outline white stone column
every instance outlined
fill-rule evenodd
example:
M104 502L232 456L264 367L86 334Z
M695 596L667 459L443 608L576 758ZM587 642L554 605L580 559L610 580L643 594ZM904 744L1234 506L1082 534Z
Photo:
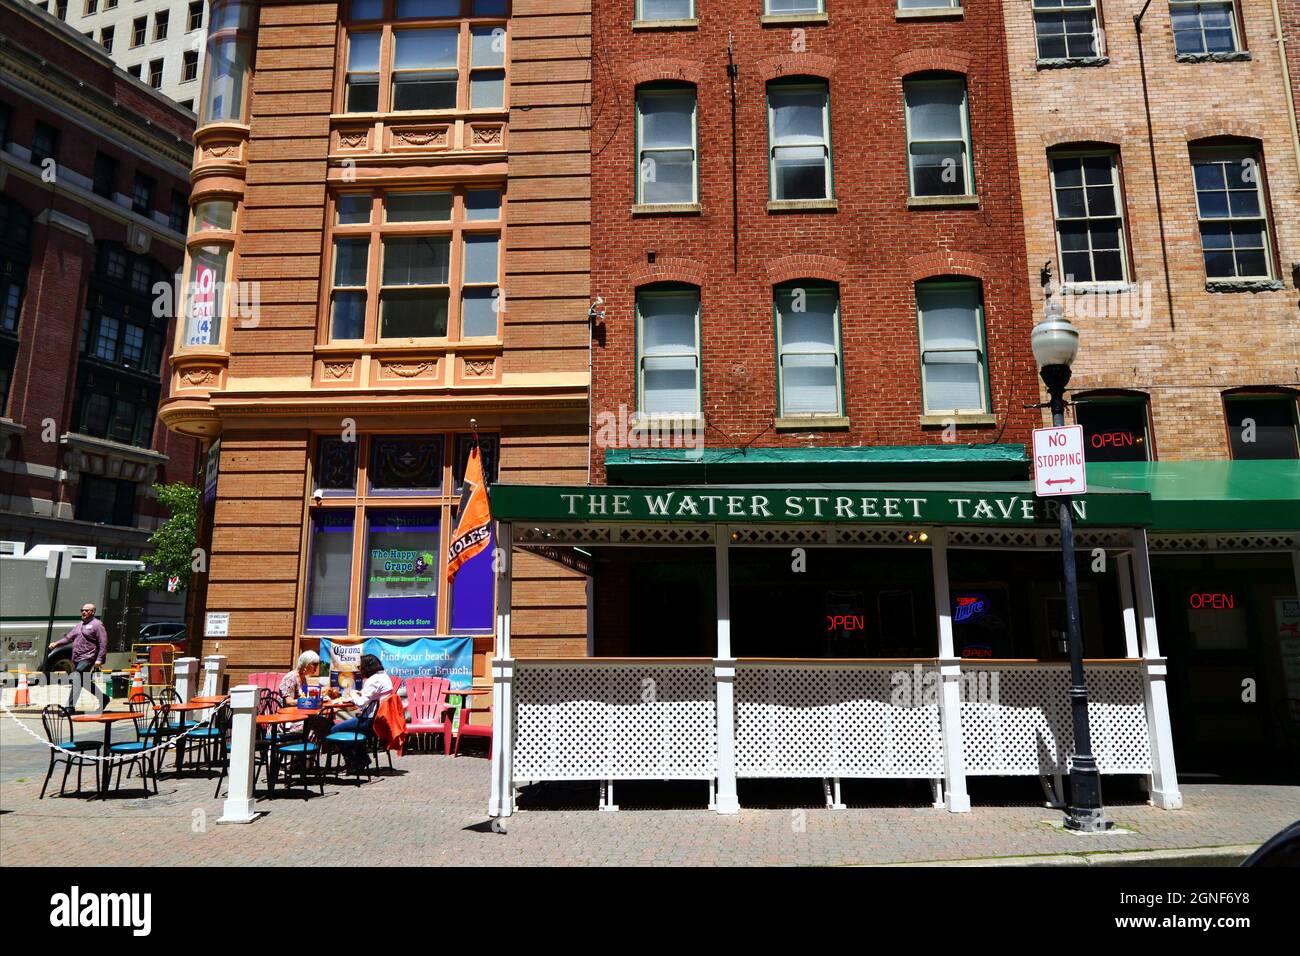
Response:
M224 655L214 654L203 657L203 683L202 696L215 696L221 693L221 688L228 658Z
M930 534L934 591L937 617L940 682L939 702L944 753L946 804L950 812L970 812L970 800L967 792L961 720L961 666L954 649L951 615L951 603L947 559L947 529L932 529Z
M180 697L182 703L188 703L194 696L198 696L198 686L197 681L199 662L197 658L188 657L174 659L173 668L176 694Z
M488 815L495 818L509 816L513 813L514 786L513 773L512 706L514 661L511 655L512 557L513 527L510 523L498 523L496 544L500 551L498 569L496 645L492 665L493 687L493 740Z
M737 814L739 810L736 782L734 701L734 685L736 674L736 662L732 656L730 625L729 529L719 524L715 529L715 567L717 622L717 649L714 663L717 713L718 784L714 810L720 814Z
M1145 529L1134 529L1133 568L1141 630L1142 676L1152 764L1150 798L1153 805L1165 809L1177 809L1183 805L1176 772L1166 684L1167 674L1167 659L1161 656L1158 640L1146 534Z
M222 824L251 823L259 816L254 810L254 762L256 727L255 714L259 689L252 685L239 685L231 691L232 724L229 757L228 792L222 815L217 822Z
M1134 659L1140 657L1137 615L1134 600L1131 555L1126 552L1117 555L1116 560L1126 652L1126 658Z

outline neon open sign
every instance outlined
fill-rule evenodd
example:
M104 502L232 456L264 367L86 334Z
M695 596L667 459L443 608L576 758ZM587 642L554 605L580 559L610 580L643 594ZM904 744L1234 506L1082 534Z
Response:
M865 615L826 615L827 626L826 631L850 630L865 630Z
M1188 599L1189 607L1193 609L1235 609L1235 594L1223 592L1193 592Z
M1093 433L1089 440L1090 445L1095 449L1132 447L1141 443L1142 439L1127 431Z

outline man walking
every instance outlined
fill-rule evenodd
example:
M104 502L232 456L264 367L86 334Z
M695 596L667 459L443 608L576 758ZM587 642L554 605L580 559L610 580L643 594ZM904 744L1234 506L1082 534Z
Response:
M101 709L107 704L108 698L96 685L92 677L82 677L104 665L107 651L108 639L104 626L96 617L96 604L88 603L81 608L81 622L70 629L63 637L49 645L50 652L71 641L74 670L68 707L75 710L82 686L86 683L97 699Z

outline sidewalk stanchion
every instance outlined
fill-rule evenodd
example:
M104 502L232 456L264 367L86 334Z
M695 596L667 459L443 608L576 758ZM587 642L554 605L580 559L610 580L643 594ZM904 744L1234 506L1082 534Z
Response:
M222 693L222 686L227 660L225 655L214 654L203 657L203 679L202 696L216 696Z
M199 662L197 658L189 657L181 657L174 661L175 690L182 703L188 703L197 693L197 679Z
M218 824L252 823L258 815L253 809L254 760L256 725L255 718L258 688L252 685L241 685L232 689L230 697L232 716L231 738L229 752L229 789Z

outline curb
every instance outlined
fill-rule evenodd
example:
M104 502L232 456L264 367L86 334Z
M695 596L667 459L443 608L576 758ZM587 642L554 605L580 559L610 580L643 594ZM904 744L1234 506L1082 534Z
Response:
M1128 851L1098 851L1083 853L1055 854L1030 856L1000 857L883 864L877 865L895 867L989 867L1012 866L1035 867L1117 867L1128 866L1161 867L1204 866L1236 867L1258 848L1259 844Z

